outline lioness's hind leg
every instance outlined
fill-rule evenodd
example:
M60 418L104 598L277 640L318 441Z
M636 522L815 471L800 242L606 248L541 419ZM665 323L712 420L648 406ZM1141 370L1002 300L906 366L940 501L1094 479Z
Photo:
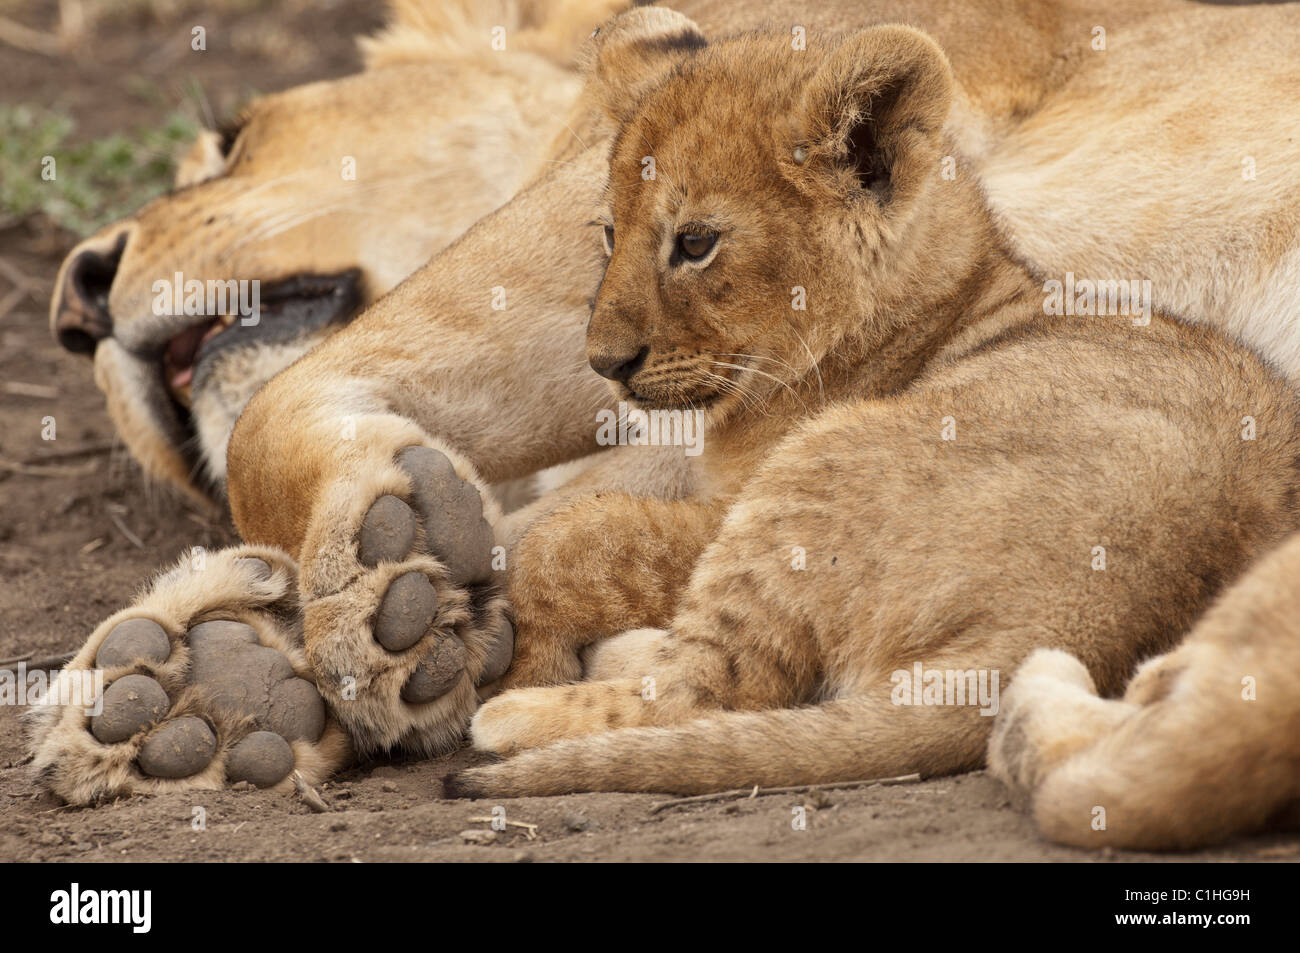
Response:
M1146 662L1134 677L1122 701L1089 700L1061 674L1065 665L1058 653L1037 653L1025 663L1006 692L990 750L990 765L1005 781L1028 792L1036 824L1047 838L1079 846L1161 849L1197 847L1233 835L1297 823L1300 788L1294 769L1299 749L1295 729L1300 723L1300 603L1300 534L1296 534L1260 561L1220 597L1176 650Z
M360 749L374 751L400 748L429 756L455 747L478 701L476 687L499 678L510 662L514 640L513 627L493 569L494 530L499 511L473 469L449 449L411 443L327 487L317 505L304 545L299 581L303 596L306 650L321 689Z
M69 803L86 804L109 797L190 789L212 789L243 780L264 788L291 790L295 770L313 784L349 761L351 750L345 733L326 708L303 650L294 581L296 566L285 554L265 547L241 547L185 560L158 578L144 596L100 625L69 664L53 681L45 701L30 710L28 724L34 769L42 783Z

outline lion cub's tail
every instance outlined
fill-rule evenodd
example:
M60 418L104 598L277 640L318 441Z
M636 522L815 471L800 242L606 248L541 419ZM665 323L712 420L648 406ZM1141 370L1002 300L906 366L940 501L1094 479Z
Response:
M464 771L444 781L447 797L554 795L582 791L635 791L698 794L758 785L768 787L849 781L919 772L923 775L957 772L980 766L992 718L979 716L977 709L895 707L887 699L851 698L806 708L745 712L725 712L673 727L631 728L564 741L520 754L503 763Z

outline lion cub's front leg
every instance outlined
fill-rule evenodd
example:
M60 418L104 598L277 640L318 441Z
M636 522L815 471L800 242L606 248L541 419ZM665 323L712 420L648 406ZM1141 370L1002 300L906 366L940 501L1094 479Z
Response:
M653 500L618 494L579 500L536 522L522 538L510 558L508 592L515 611L518 634L515 657L502 685L507 688L555 684L577 680L583 673L578 653L585 647L627 629L665 626L671 618L700 554L714 536L725 505L719 502Z
M642 628L620 634L586 654L591 675L603 680L513 690L490 700L474 715L470 737L477 748L506 756L561 740L627 727L673 725L720 710L756 710L789 706L810 697L819 668L818 648L805 627L789 618L790 606L782 596L786 574L772 558L772 530L755 508L736 509L717 530L717 536L699 557L666 629Z

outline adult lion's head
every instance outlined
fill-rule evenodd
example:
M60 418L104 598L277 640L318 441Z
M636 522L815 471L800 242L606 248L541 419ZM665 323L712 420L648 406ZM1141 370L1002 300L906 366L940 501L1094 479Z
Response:
M62 264L51 308L52 329L64 347L93 357L95 377L123 440L147 473L200 498L221 493L229 431L247 401L268 378L309 350L517 191L560 128L580 85L570 60L595 25L625 3L615 0L394 0L392 23L380 36L361 41L366 65L362 73L258 98L224 131L203 133L180 163L175 190L80 243Z

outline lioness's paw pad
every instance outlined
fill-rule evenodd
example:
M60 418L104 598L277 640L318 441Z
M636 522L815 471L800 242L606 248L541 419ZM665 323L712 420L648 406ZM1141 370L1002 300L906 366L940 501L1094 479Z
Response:
M397 465L408 474L412 482L412 500L421 517L427 550L447 566L450 580L455 585L486 582L492 575L491 557L494 541L493 529L485 517L482 495L473 483L460 477L445 454L427 447L414 446L403 449L397 456Z
M48 788L71 803L90 803L113 796L187 789L212 789L244 780L262 788L292 789L291 774L298 769L310 783L324 778L351 757L346 734L327 711L303 652L292 590L293 564L285 557L240 556L240 550L209 555L201 569L185 564L160 577L142 600L102 625L51 685L52 703L31 712L33 766Z
M308 569L306 616L311 657L322 691L361 749L375 751L402 748L424 754L435 754L457 745L477 702L476 687L499 678L512 661L514 635L505 603L495 587L492 561L495 538L488 516L496 511L474 479L462 476L446 454L426 446L408 446L395 453L390 470L374 477L368 499L351 540L323 538L321 552L344 549L334 557L316 555ZM349 545L355 547L355 571L341 575L338 569Z

